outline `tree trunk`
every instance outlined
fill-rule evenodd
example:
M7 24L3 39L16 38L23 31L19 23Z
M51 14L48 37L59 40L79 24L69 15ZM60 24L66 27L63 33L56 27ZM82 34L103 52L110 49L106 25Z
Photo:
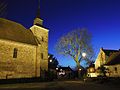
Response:
M77 55L76 54L75 60L77 67L78 74L78 78L81 78L81 69L80 71L81 67L80 69L80 63Z
M77 67L78 71L80 68L80 63L77 55L76 54L75 60Z
M80 63L79 62L75 62L77 63L77 69L80 69Z

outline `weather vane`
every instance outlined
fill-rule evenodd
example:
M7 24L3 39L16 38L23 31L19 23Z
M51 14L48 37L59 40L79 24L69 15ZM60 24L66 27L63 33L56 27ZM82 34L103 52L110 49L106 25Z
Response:
M38 0L38 8L37 13L37 17L40 18L40 0Z
M38 0L38 8L40 8L40 0Z

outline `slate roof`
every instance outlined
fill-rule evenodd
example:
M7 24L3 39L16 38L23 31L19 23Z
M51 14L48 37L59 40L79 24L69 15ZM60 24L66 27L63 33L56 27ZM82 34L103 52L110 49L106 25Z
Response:
M30 32L32 31L25 28L25 27L20 24L13 21L8 20L6 19L0 18L0 39L2 39L14 41L24 43L35 45L37 45L37 41L36 43L35 38L32 32Z
M115 52L119 52L119 50L113 50L103 49L104 53L108 56L109 56L113 53Z
M61 69L67 71L73 71L69 66L67 67L59 67L59 71Z
M113 53L108 59L108 63L107 61L106 65L111 65L120 64L120 52L117 52Z

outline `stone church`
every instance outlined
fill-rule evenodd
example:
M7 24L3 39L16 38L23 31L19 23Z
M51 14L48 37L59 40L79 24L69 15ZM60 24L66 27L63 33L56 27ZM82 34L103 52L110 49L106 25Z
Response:
M48 33L49 31L45 28L43 26L43 21L40 17L39 14L39 12L34 20L34 22L33 26L28 29L27 29L23 26L20 24L13 21L2 18L0 18L0 79L18 78L25 78L40 77L44 74L41 73L48 70Z

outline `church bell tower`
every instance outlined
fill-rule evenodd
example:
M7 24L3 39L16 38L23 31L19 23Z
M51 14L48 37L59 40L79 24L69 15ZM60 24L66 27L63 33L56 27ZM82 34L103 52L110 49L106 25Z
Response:
M40 16L40 0L39 0L38 5L39 3L38 7L37 14L34 20L33 26L30 28L34 36L36 41L38 44L37 48L36 49L36 57L37 55L36 60L37 64L36 69L37 67L36 74L37 76L42 76L43 75L44 77L43 72L43 71L47 71L48 69L48 34L49 30L43 27L43 21ZM40 71L40 75L39 74Z

